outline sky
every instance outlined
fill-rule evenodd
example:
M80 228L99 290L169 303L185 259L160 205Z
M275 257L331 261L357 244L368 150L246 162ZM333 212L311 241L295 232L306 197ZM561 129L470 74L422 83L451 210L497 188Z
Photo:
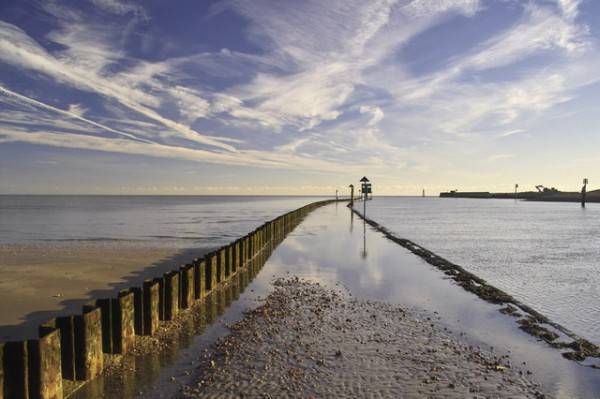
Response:
M578 191L584 177L590 178L590 190L600 186L600 1L592 0L326 0L166 1L154 0L3 0L0 4L0 194L320 194L344 193L365 174L372 182L374 195L434 195L450 189L495 191L532 190L537 184Z

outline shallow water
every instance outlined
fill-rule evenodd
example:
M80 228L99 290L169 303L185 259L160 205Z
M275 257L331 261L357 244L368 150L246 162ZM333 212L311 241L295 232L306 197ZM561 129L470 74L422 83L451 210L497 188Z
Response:
M408 239L467 269L581 336L600 344L600 211L600 204L589 204L584 210L577 203L550 203L507 200L418 197L380 197L368 202L368 216L403 238ZM356 208L362 210L362 203Z
M510 354L513 363L532 371L534 380L543 384L546 392L557 398L597 398L600 394L600 371L585 367L563 358L558 351L519 330L513 318L500 314L497 306L485 302L458 286L439 271L353 217L345 206L340 204L317 209L276 248L258 275L233 304L202 334L189 341L188 346L162 363L163 368L153 376L153 382L149 384L147 378L144 383L128 388L129 395L120 397L168 398L174 396L182 383L189 382L189 375L198 363L194 362L215 339L228 333L223 324L231 324L241 319L245 309L257 306L272 289L271 282L274 278L295 275L317 281L331 287L341 284L348 288L353 295L361 299L385 301L422 312L436 322L458 334L462 332L468 342L494 351L499 355Z
M286 212L318 200L314 197L242 196L27 196L0 195L0 244L55 243L90 241L105 241L112 245L124 245L132 241L154 247L196 248L221 246L251 231L266 221Z

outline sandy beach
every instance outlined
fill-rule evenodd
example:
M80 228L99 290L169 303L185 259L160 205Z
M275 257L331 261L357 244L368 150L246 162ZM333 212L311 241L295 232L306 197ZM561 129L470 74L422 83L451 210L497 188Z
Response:
M0 339L7 340L19 337L35 335L39 323L55 314L73 312L77 311L80 305L90 298L111 295L117 290L133 285L132 282L140 281L148 276L158 274L164 269L172 269L174 265L188 261L192 258L192 254L181 249L165 247L158 248L139 243L120 244L91 242L55 244L5 244L0 246Z
M384 302L356 300L346 291L328 289L316 283L290 278L275 280L275 290L266 298L265 304L247 314L245 319L231 327L232 334L217 343L215 353L206 357L197 370L194 385L182 387L181 398L228 397L416 397L471 398L545 398L538 384L532 381L525 365L513 365L510 358L469 345L435 323L433 319Z

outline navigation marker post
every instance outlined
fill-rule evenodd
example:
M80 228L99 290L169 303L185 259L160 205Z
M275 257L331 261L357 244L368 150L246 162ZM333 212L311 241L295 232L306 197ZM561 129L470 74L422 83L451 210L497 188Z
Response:
M585 208L586 198L586 187L588 183L588 179L584 177L583 182L583 186L581 192L581 207Z
M363 207L363 216L366 220L366 202L368 199L368 195L373 192L372 191L371 184L366 176L365 176L360 180L361 184L361 191L364 198L363 199L364 202Z

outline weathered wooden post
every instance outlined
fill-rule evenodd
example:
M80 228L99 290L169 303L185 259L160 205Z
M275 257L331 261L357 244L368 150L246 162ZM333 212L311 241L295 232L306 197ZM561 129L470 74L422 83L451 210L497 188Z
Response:
M1 341L0 344L0 399L4 399L4 368L3 353L3 349L4 345Z
M113 341L112 353L125 354L129 352L133 347L135 343L135 314L134 293L129 290L121 290L116 298L112 298L112 308L113 318L112 322L113 336L112 343Z
M6 398L23 399L28 399L29 395L29 383L28 360L27 341L11 341L4 343L3 357L4 377L4 394Z
M165 306L164 315L164 320L173 320L177 317L179 310L179 285L180 273L177 271L172 271L164 274L164 302Z
M581 205L584 209L585 208L586 198L586 187L588 183L588 179L584 177L583 182L583 186L581 192Z
M83 314L75 316L74 320L75 340L75 349L76 379L86 381L92 379L99 375L103 369L103 352L101 310L100 308L87 305L83 307Z
M206 265L205 258L200 259L196 258L193 262L194 272L194 298L197 300L204 298L206 290L206 279L205 275L206 271Z
M350 184L349 187L351 189L350 200L350 207L353 207L354 203L354 185L352 184Z
M40 339L27 341L28 347L29 390L30 398L49 399L62 399L63 395L61 356L61 339L60 330L52 327L41 326L39 330Z
M159 326L159 320L161 319L160 304L161 304L160 297L160 281L156 279L154 280L145 280L143 284L143 305L142 309L143 331L143 335L154 335Z

